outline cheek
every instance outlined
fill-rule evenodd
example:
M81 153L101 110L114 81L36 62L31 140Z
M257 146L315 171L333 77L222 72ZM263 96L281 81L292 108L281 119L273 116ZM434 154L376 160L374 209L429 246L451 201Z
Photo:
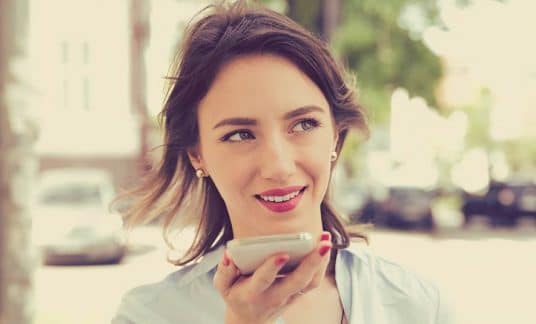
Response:
M236 195L240 195L241 190L248 184L252 176L252 165L247 161L246 156L238 154L231 154L227 151L219 150L214 150L206 154L205 158L207 162L207 170L225 202L231 201Z
M328 184L330 173L331 164L330 160L330 156L332 148L332 143L327 141L320 141L309 147L299 150L298 154L299 156L298 160L301 167L304 171L315 183L315 192L323 196Z
M330 173L330 162L328 158L324 155L316 157L318 158L310 161L308 166L311 174L312 174L316 181L326 185L329 179Z

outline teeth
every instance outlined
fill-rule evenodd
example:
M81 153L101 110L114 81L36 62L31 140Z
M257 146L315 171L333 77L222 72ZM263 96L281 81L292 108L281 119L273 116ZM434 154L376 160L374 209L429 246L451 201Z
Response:
M287 201L299 195L300 191L298 191L282 196L266 196L260 195L261 198L266 201L275 202L282 202Z

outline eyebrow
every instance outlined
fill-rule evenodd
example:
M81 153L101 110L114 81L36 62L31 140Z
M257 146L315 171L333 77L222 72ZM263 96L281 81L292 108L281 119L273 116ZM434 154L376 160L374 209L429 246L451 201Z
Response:
M214 129L224 126L230 125L233 126L252 126L257 125L257 120L250 118L245 118L238 117L234 118L230 118L222 120L216 124L213 128ZM284 120L288 120L311 112L318 112L323 113L325 112L322 108L312 105L301 107L286 113L282 116Z

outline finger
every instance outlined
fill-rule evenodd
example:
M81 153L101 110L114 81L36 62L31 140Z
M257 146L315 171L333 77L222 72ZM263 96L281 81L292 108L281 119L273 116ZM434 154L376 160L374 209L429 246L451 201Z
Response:
M301 290L302 294L316 288L319 287L326 274L327 269L329 265L331 257L331 250L327 252L327 257L323 258L319 269L314 275L311 281L307 287ZM319 245L322 241L331 242L331 237L330 233L326 231L320 236Z
M315 250L310 253L291 274L287 275L270 293L277 295L275 298L287 297L295 294L306 288L310 283L313 277L320 269L325 259L329 259L329 252L332 247L332 243L327 241L322 241Z
M304 294L300 293L296 293L286 298L286 301L282 309L285 310L290 306L296 302L298 300L304 296Z
M213 281L215 288L219 291L222 296L227 296L229 290L239 276L239 272L237 268L232 261L228 255L227 250L225 250L224 255L222 259L218 265Z
M276 279L278 273L281 269L289 260L289 255L285 254L279 254L271 257L266 260L253 274L250 281L250 288L252 292L259 294L263 292L269 288L273 284Z

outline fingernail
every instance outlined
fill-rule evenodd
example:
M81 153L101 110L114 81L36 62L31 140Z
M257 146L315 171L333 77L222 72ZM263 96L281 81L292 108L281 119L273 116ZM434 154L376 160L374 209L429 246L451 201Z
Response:
M321 235L321 241L329 241L330 239L330 233L328 232L323 232Z
M276 257L275 264L277 266L281 266L285 264L289 259L289 256L284 255L286 256L281 256L277 258Z
M227 251L225 251L224 254L223 261L223 265L225 266L229 266L230 264L230 259L227 253Z
M319 252L320 256L324 257L323 256L331 249L331 246L325 246L327 245L320 247Z

